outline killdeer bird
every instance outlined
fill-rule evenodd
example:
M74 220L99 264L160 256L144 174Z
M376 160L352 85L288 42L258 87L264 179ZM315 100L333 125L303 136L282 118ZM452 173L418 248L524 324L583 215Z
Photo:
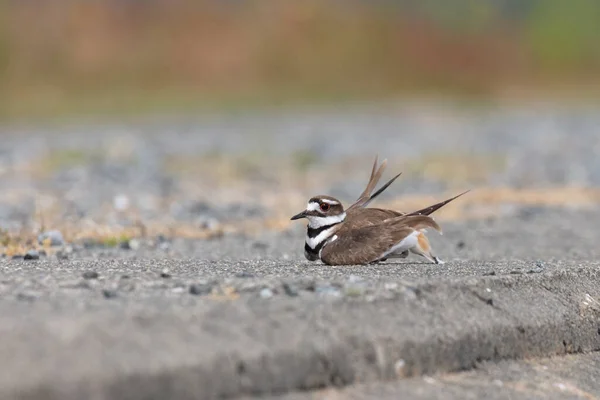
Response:
M367 208L367 205L395 181L401 174L395 176L371 196L371 192L379 180L387 163L386 159L378 169L376 157L368 184L357 200L345 210L339 199L325 195L315 196L310 199L305 210L293 216L291 220L307 218L308 222L304 250L305 257L311 261L320 260L326 264L333 265L364 264L381 262L391 258L405 258L411 253L421 256L433 263L439 264L443 262L433 254L429 241L425 235L426 228L432 228L441 233L441 228L429 215L468 191L420 210L409 213L405 213L393 210L377 208Z

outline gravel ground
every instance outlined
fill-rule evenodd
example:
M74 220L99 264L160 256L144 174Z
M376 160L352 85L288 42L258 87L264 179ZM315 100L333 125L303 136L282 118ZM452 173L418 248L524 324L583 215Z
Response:
M156 255L165 249L112 250L74 249L67 260L50 257L39 260L4 259L0 263L2 278L0 285L0 359L15 361L0 372L0 384L5 398L214 398L280 393L377 382L394 378L448 373L473 368L482 361L547 356L600 350L600 264L596 261L599 212L541 209L525 218L501 218L485 221L451 224L446 234L436 238L437 249L449 262L438 266L412 259L372 266L330 267L307 262L301 257L302 231L288 233L288 237L268 234L260 239L239 237L169 243L175 248L196 248L196 257L185 259ZM447 389L456 396L475 396L490 389L465 385ZM428 399L441 393L410 379L405 385ZM357 387L359 395L394 393L396 386ZM488 373L504 380L504 369ZM218 259L225 253L230 259Z
M430 194L437 198L445 191L468 187L491 188L507 186L515 190L582 186L594 191L600 183L600 119L595 109L529 108L471 112L416 106L384 111L282 113L277 116L235 116L108 125L89 123L51 128L2 127L0 147L0 224L3 241L19 234L34 240L43 229L58 229L41 252L26 253L33 243L4 243L0 265L0 360L11 360L0 368L0 398L55 399L219 398L252 395L322 395L319 389L346 386L326 393L329 398L393 398L396 393L414 394L413 398L478 398L488 394L501 398L519 398L520 384L511 377L521 374L537 387L530 398L542 397L560 375L592 397L600 395L600 389L585 378L596 364L600 347L599 204L566 197L550 203L526 197L505 203L484 217L443 221L444 235L429 234L437 255L448 263L431 265L414 258L374 266L328 267L303 259L304 224L285 220L313 194L328 193L352 201L362 189L375 153L390 160L390 171L406 171L400 184L382 195L382 202L398 196ZM203 240L172 234L174 226L190 226L201 232L275 216L283 221L276 230L222 231ZM501 359L537 358L578 352L581 378L564 375L571 358L560 358L563 369L540 373L527 362ZM120 236L120 230L140 223L151 228L146 235ZM552 398L576 398L559 387ZM493 390L498 381L511 382L505 392Z
M239 225L242 220L288 214L316 193L328 193L350 202L363 188L375 153L390 161L388 176L397 171L405 172L398 184L381 196L384 201L403 195L438 195L442 192L487 187L537 188L575 186L596 187L600 186L600 118L596 108L563 108L544 106L462 109L448 105L402 104L397 107L360 107L354 109L284 112L267 114L208 116L200 118L162 118L126 123L84 122L58 126L16 126L0 128L0 228L18 229L25 225L36 229L43 222L52 229L71 224L76 231L93 231L98 225L113 229L135 226L139 220L147 226L169 227L187 225L197 228L220 224Z
M433 249L442 260L473 260L484 261L513 260L517 261L542 259L577 260L593 260L599 257L597 221L600 217L600 207L578 209L532 206L512 206L510 213L482 219L440 223L444 234L428 233ZM76 260L83 259L185 259L190 258L214 261L267 260L289 262L293 260L304 262L303 250L306 222L289 221L285 230L278 232L265 231L255 235L231 234L207 240L157 237L129 239L113 247L84 242L51 248L52 260L59 258ZM422 261L411 256L410 260L414 262Z

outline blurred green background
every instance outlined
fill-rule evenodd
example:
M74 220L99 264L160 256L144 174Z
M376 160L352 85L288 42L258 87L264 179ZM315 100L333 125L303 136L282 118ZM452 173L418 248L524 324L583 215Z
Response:
M357 100L378 100L435 96L484 99L535 97L598 97L600 85L600 1L596 0L301 0L242 1L138 0L70 1L0 0L0 116L2 120L97 114L120 115L144 113L192 111Z

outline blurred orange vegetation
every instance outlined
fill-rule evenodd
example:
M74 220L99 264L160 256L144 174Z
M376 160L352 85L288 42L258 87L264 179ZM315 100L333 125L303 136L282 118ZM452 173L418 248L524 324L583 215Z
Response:
M590 0L558 1L455 1L451 6L441 1L347 1L305 0L239 1L148 0L62 1L8 0L0 4L0 102L4 115L24 109L59 111L58 104L95 104L130 101L142 108L153 99L164 105L179 99L199 99L208 103L228 98L246 101L280 101L289 99L368 98L428 92L446 92L457 94L497 95L513 88L545 88L549 85L578 84L588 86L600 83L600 2Z

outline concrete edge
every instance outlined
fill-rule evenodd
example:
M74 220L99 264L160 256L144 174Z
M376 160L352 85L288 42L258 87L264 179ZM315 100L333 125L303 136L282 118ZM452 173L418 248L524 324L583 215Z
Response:
M333 306L325 315L342 320L351 320L360 315L355 311L361 308L379 317L383 326L368 331L359 325L354 329L339 329L335 327L301 344L275 340L271 350L245 353L238 350L223 350L215 357L202 358L202 350L197 355L196 362L179 365L168 365L154 370L141 368L125 373L83 377L61 381L42 379L4 393L1 398L40 399L166 399L203 399L232 398L245 395L270 395L296 391L307 391L367 382L386 381L428 374L469 370L482 361L543 357L600 350L600 271L582 268L577 271L559 271L548 274L480 277L457 279L447 282L422 283L408 289L416 296L414 307L428 311L422 315L434 325L413 325L416 319L404 318L401 307L396 317L389 317L389 310L403 304L397 299L365 304L340 304ZM288 326L272 334L284 338L290 331ZM257 330L273 328L256 321ZM153 359L152 353L146 353L141 361Z

